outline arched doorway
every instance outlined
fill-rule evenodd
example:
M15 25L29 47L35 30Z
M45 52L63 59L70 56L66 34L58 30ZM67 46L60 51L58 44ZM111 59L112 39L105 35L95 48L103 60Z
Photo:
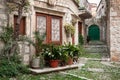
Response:
M92 41L95 40L100 40L100 30L98 26L96 25L91 25L88 30L88 35L91 41L92 39Z

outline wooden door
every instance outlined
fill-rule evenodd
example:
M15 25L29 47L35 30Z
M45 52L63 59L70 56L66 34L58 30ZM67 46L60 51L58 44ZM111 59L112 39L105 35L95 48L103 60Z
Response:
M89 27L89 30L88 35L91 41L92 40L100 40L100 31L98 26L94 25L93 25Z
M82 34L82 22L79 22L78 25L78 30L79 34Z

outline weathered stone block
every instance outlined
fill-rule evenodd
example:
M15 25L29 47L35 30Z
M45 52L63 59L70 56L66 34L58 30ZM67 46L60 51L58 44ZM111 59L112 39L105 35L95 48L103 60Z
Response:
M117 56L111 56L111 61L117 62L120 61L119 57Z

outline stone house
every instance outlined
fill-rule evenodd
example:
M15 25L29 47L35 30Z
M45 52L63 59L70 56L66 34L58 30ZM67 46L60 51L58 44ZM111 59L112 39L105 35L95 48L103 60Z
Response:
M108 30L107 28L107 33L109 37L108 38L108 42L107 40L108 44L111 57L111 60L114 61L120 61L120 40L119 42L120 38L120 6L119 8L120 4L120 1L118 0L106 0L107 5L106 3L107 7L107 14L106 12L107 18L107 24Z
M27 11L29 12L23 14L23 19L22 17L21 23L20 34L23 35L27 36L34 40L33 37L33 31L34 33L37 29L41 34L46 33L46 36L45 43L49 43L48 44L52 43L56 44L61 45L65 43L71 42L73 44L77 45L78 43L78 35L80 31L79 26L83 25L83 20L79 17L83 16L82 18L88 18L82 13L80 12L78 3L75 2L75 0L29 0L30 2L30 11ZM30 59L31 59L31 55L35 53L35 49L31 46L27 46L27 43L20 43L21 54L23 55L23 62L27 63L25 64L29 63ZM0 4L0 26L6 25L7 17L5 9L4 0L2 0ZM75 35L74 33L73 37L67 37L65 32L64 25L67 23L72 23L72 21L75 21L74 25L75 29ZM9 20L10 25L14 26L16 22L17 16L16 12L13 12L10 16ZM86 12L85 14L86 15Z
M120 40L119 42L120 38L120 10L119 5L120 7L120 1L118 0L101 0L100 4L99 5L97 10L97 14L99 14L97 17L99 18L100 24L101 25L105 27L105 35L106 39L105 40L107 44L109 51L110 56L112 61L120 61Z
M89 22L89 21L86 20L89 20L91 21L92 16L91 9L91 4L87 1L89 0L80 0L80 12L79 16L81 17L82 21L80 24L82 24L82 27L79 27L80 30L82 30L82 32L81 31L78 32L81 32L81 33L84 37L84 42L86 45L87 40L86 42L88 33L88 28L89 24L87 23L86 22L86 21Z
M107 42L107 36L106 38L107 34L107 26L106 13L106 1L105 0L101 0L99 5L98 6L96 11L97 13L96 17L97 21L97 22L101 28L100 27L101 35L101 40L105 42Z

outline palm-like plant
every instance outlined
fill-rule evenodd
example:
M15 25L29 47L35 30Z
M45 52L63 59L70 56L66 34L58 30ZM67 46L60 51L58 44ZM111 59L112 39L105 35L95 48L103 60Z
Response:
M41 51L42 51L43 46L44 46L43 42L45 38L45 34L42 35L41 36L39 31L35 31L34 33L34 37L36 41L34 42L32 42L32 43L36 50L36 56L39 56Z

